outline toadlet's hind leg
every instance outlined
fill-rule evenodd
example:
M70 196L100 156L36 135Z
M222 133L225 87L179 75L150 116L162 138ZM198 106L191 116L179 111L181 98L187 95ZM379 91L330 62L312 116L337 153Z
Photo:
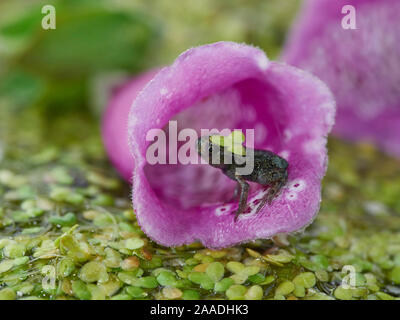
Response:
M233 202L233 201L237 200L240 194L241 188L239 183L237 183L235 187L233 195L229 201L229 202Z
M273 184L269 187L267 192L263 197L261 200L261 201L257 208L256 213L258 213L265 205L267 203L270 205L272 203L273 199L277 197L281 190L284 185L285 185L286 181L279 181L274 184Z

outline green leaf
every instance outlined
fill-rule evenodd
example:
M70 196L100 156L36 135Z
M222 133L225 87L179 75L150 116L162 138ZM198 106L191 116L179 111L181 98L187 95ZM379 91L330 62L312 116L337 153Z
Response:
M24 107L28 105L31 105L38 101L44 91L44 87L45 85L42 79L38 76L24 71L19 69L15 69L4 75L0 80L0 96L7 97L10 101L12 105L16 108Z
M136 70L143 61L151 40L154 36L154 29L143 17L125 12L113 12L102 9L84 9L80 11L57 11L57 25L55 30L42 30L31 49L23 58L23 63L43 72L58 76L69 77L81 76L100 71L116 69L123 69Z

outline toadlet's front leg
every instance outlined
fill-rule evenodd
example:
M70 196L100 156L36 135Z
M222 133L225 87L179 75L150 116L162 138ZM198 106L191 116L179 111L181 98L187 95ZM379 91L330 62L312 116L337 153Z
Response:
M247 207L247 202L249 189L249 185L244 179L244 178L238 175L235 175L236 180L240 189L240 196L238 208L236 212L235 213L235 221L237 221L239 215L243 213Z

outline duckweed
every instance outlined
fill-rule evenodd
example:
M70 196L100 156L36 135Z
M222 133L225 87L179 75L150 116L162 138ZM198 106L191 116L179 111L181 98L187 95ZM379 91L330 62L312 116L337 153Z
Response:
M143 298L147 296L147 294L145 290L139 287L131 286L126 288L126 291L131 297L136 298Z
M305 287L304 287L300 285L295 284L295 287L293 292L296 297L303 297L307 294L306 293Z
M75 214L71 212L69 212L62 216L52 216L49 218L49 222L55 225L61 226L63 227L68 226L72 226L77 222Z
M114 276L110 276L110 280L104 283L98 283L97 285L102 289L106 296L106 297L110 297L117 293L120 290L121 286L121 282Z
M144 276L146 277L141 277L139 282L138 286L145 288L150 288L150 289L158 287L158 283L157 279L153 276Z
M5 288L1 290L0 291L0 300L15 300L16 298L16 293L10 288Z
M108 281L108 277L107 270L104 264L103 264L99 262L93 261L85 264L81 269L79 274L79 278L83 281L88 283L95 282L106 282Z
M199 300L200 298L200 293L194 290L184 290L182 294L183 301L184 300Z
M131 300L134 298L131 295L127 294L119 294L114 296L110 299L113 300Z
M205 249L199 243L173 248L166 248L151 241L140 229L129 199L129 187L116 176L106 162L99 137L91 133L96 131L97 123L80 123L75 117L65 117L72 124L78 121L79 130L88 130L86 138L75 143L66 142L63 148L51 144L51 139L44 145L36 143L38 132L23 126L33 140L28 143L10 143L4 154L0 176L0 299L235 299L374 299L385 300L400 299L400 271L400 223L398 189L400 182L400 166L398 161L359 145L350 145L330 139L330 165L323 183L323 198L321 210L314 223L302 233L289 236L287 241L260 240L220 250ZM345 289L342 285L345 266L353 266L355 270L355 288ZM43 278L54 275L55 288ZM69 136L60 132L58 138Z
M104 251L106 259L103 262L106 267L111 268L117 268L121 266L121 268L125 270L122 265L123 265L122 259L120 254L115 250L111 248L106 248ZM129 268L132 269L134 268L130 262L128 258L123 261L128 260L128 261L124 266ZM134 265L136 266L134 267L138 267L140 263L138 263ZM130 257L133 258L137 258L135 257Z
M242 270L238 272L241 274L243 274L247 276L247 277L252 276L256 274L260 271L260 267L256 266L248 266L250 267L246 267Z
M124 259L120 264L122 269L128 271L135 269L139 267L140 263L139 259L135 256L134 256Z
M72 284L71 288L73 293L76 298L83 300L90 300L91 298L91 294L86 285L83 281L79 280L76 280L72 282Z
M209 290L213 288L214 288L214 283L210 277L209 278L208 274L201 272L193 272L188 275L188 279L194 283L198 284L204 289Z
M219 281L220 282L215 283L214 290L217 292L225 292L229 287L235 283L233 279L229 278L225 278Z
M400 266L396 266L390 271L389 278L392 281L396 284L400 284Z
M320 281L323 282L327 282L329 280L329 276L328 272L327 272L324 270L317 270L315 273L316 278Z
M16 258L24 256L26 249L24 245L16 243L15 244L14 242L7 245L3 248L3 253L5 257L12 258Z
M87 284L87 287L91 295L91 300L105 300L105 295L102 289L99 287L93 284Z
M128 249L133 250L138 249L144 246L144 241L142 239L138 238L130 238L132 239L127 239L125 242L125 247Z
M244 297L247 300L261 300L263 296L263 291L262 287L258 285L253 285L255 286L251 286L245 294Z
M280 283L276 289L275 291L275 295L282 296L280 295L285 296L293 292L295 288L295 286L293 282L289 281L285 281L281 283Z
M7 272L8 271L14 266L14 262L11 260L2 260L4 261L0 262L0 274L3 273Z
M396 299L392 296L383 292L377 292L376 295L380 300L393 300Z
M182 297L182 291L176 288L170 287L165 287L167 288L163 288L162 293L165 298L170 299L177 299Z
M157 277L156 279L161 286L172 286L176 285L176 278L173 272L172 272L168 270L166 271L161 271ZM194 282L196 281L191 280ZM200 282L199 283L200 285Z
M258 273L253 275L252 275L248 277L248 280L253 283L256 284L260 284L264 282L266 278L265 277L263 274Z
M234 282L236 284L241 284L245 283L248 278L248 276L247 275L242 273L237 273L239 274L234 274L230 277Z
M143 274L143 270L139 269L134 270L136 271L126 272L128 271L123 271L118 273L118 278L123 282L129 285L136 286L141 286L141 277Z
M227 296L229 300L240 300L244 299L245 295L247 290L245 286L241 285L231 285L226 292L226 296Z
M223 264L219 262L214 262L209 264L206 270L207 275L210 277L213 282L216 282L223 278L225 270Z
M30 258L26 256L22 256L24 257L15 258L13 261L14 266L18 266L23 265L29 262Z
M311 272L305 272L300 274L293 279L293 283L297 285L301 286L305 288L309 288L313 287L316 283L316 279L315 275Z
M340 286L336 288L334 292L334 296L338 299L343 300L351 300L353 297L352 289L348 288L345 288L341 286Z
M245 267L242 263L234 261L229 261L226 266L227 269L233 273L239 273L245 269Z
M75 265L73 260L69 258L64 258L60 260L57 265L57 272L59 277L62 278L68 277L68 276L72 274L72 273L75 269Z
M193 269L193 271L200 272L206 272L207 269L210 264L211 263L203 263L196 265Z

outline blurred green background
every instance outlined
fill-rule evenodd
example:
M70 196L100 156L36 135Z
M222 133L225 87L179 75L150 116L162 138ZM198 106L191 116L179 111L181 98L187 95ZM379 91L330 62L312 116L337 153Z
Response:
M125 75L136 73L151 67L169 64L183 51L191 47L221 40L228 40L251 43L264 49L272 59L276 57L284 40L285 33L298 5L299 0L280 1L266 0L179 0L175 1L161 0L150 1L138 0L62 0L56 1L16 0L18 1L0 1L0 102L12 105L12 108L20 110L25 108L39 106L58 113L75 107L81 111L89 106L99 107L106 97L102 86L113 83ZM45 14L41 13L42 5L52 4L56 9L56 30L42 30L41 21Z

